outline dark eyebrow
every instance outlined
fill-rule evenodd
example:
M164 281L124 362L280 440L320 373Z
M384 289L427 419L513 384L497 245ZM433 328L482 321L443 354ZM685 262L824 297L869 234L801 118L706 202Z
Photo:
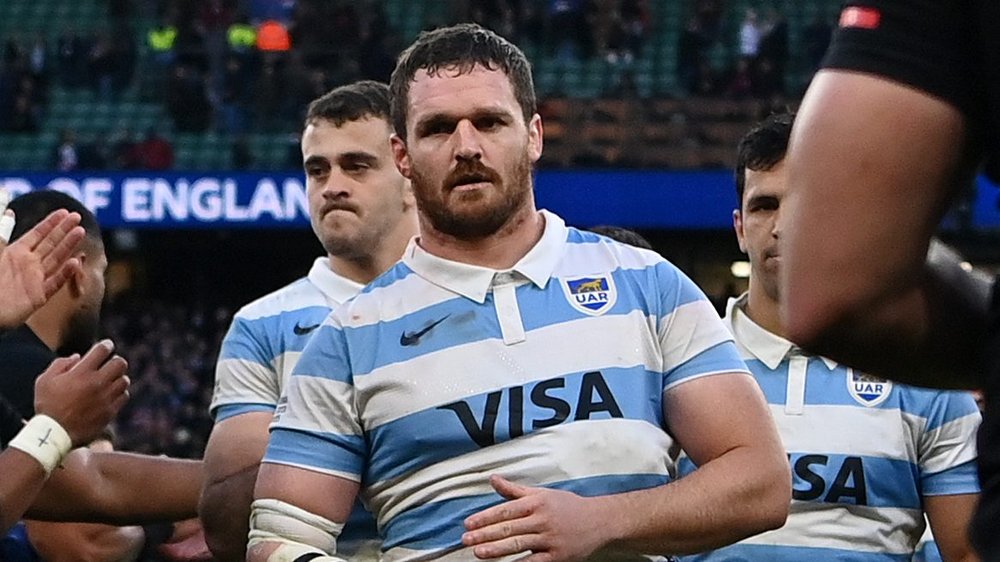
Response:
M337 158L338 163L342 165L346 162L351 163L361 163L373 166L378 163L378 158L373 154L361 151L355 151L339 154Z
M765 202L770 203L770 202L779 203L779 199L777 196L769 194L758 194L750 197L747 202L747 206L750 207L751 205L765 203Z
M304 161L303 166L304 169L309 167L312 165L321 165L329 167L330 163L326 157L315 155L310 156Z
M415 127L417 134L420 135L429 130L433 130L442 127L454 127L457 121L461 119L467 119L474 121L486 118L496 119L504 122L509 121L512 117L509 112L499 109L482 108L474 111L471 115L459 117L444 113L437 113L425 116L418 121Z

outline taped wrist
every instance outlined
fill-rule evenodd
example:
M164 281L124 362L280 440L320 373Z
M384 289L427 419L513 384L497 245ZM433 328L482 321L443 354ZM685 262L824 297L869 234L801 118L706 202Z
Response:
M343 528L343 525L279 500L271 499L260 499L253 502L251 506L249 548L265 542L280 543L280 547L268 557L268 562L305 562L312 560L324 562L342 559L336 557L337 546L336 542Z
M9 443L7 447L19 449L32 457L40 463L48 476L59 465L72 448L71 438L64 428L55 420L48 416L39 414L33 417L18 433Z

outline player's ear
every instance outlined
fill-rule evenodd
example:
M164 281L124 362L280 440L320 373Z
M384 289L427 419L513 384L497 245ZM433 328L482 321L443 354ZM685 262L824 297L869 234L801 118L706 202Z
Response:
M89 259L86 252L80 252L76 255L77 261L71 268L69 277L65 285L70 294L74 299L79 298L84 294L87 282L85 268Z
M391 135L390 140L394 161L398 170L406 179L411 179L411 169L410 162L405 141L395 133Z
M743 254L747 252L745 244L745 235L743 225L742 214L739 209L734 209L732 214L734 230L736 234L739 247Z

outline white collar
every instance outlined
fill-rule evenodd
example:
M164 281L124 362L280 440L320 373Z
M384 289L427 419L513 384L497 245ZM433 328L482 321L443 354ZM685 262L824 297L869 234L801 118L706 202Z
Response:
M333 305L339 305L357 295L365 286L338 274L332 270L328 257L321 257L316 259L307 276L310 282L322 292Z
M414 238L410 242L403 256L403 261L409 268L428 281L479 303L483 303L497 274L506 272L449 260L431 254L418 245L418 238ZM568 233L564 221L556 215L542 209L540 212L544 221L544 230L541 238L509 271L517 272L543 290L562 256Z
M738 297L729 299L726 310L725 321L738 345L758 359L772 370L776 369L785 358L794 352L798 354L804 354L802 350L789 341L769 331L755 323L743 310L746 303L747 292ZM834 369L839 363L824 357L820 357L830 370Z

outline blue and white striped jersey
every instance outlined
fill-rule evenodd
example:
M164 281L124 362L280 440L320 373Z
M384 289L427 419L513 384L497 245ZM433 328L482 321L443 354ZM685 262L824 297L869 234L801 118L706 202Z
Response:
M210 409L216 423L249 412L274 412L281 394L306 343L334 308L359 293L363 286L332 271L327 257L316 258L307 276L261 298L247 305L237 312L223 341L216 367L215 389ZM361 505L354 510L341 538L346 550L366 549L377 533L373 519Z
M400 263L334 312L306 347L286 390L287 405L279 406L265 462L285 464L359 481L364 499L379 521L385 560L471 559L472 553L461 548L462 519L501 501L487 481L494 472L520 483L564 489L588 496L650 488L669 482L674 474L675 440L664 430L663 393L701 376L747 371L728 333L705 296L687 277L657 254L566 227L559 217L543 211L546 225L542 238L511 271L498 271L437 258L412 241Z
M805 355L788 341L755 324L742 310L745 297L730 300L725 321L750 369L764 391L790 459L793 481L793 500L785 526L713 552L687 557L683 560L711 561L764 560L775 562L811 560L866 561L910 561L926 525L921 500L927 496L979 493L974 440L981 416L971 394L963 392L947 392L908 386L870 377L825 358ZM685 456L680 463L682 476L696 469Z
M274 411L286 382L307 341L334 308L359 293L362 285L334 273L330 267L328 257L317 258L306 276L241 308L235 316L222 344L216 368L215 388L210 409L216 423L233 416L252 411Z

